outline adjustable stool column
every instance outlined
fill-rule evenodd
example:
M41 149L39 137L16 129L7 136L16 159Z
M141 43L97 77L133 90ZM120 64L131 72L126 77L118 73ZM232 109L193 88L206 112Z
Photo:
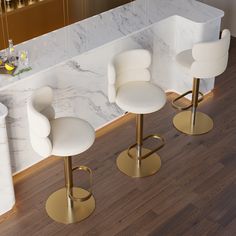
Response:
M132 113L137 114L136 121L136 143L132 145L118 156L117 161L117 165L120 171L131 177L143 177L153 175L160 169L161 163L160 157L155 152L162 148L164 145L164 139L158 135L149 135L143 139L143 115L157 111L161 109L165 105L166 99L165 93L157 86L150 82L151 77L148 68L151 63L151 56L148 50L140 49L134 50L126 51L116 56L108 66L108 96L110 102L114 102L122 109ZM143 141L150 139L153 138L158 140L160 144L153 150L143 148Z
M173 123L176 129L186 134L193 135L198 135L206 133L210 131L213 127L213 120L207 115L201 112L197 112L198 103L203 100L203 94L199 91L200 79L212 78L221 74L224 72L227 66L228 58L228 53L230 41L230 34L229 30L224 30L220 39L216 41L210 42L199 43L194 45L193 49L186 50L180 53L176 56L176 60L179 65L183 68L189 71L193 77L193 90L185 93L181 95L172 101L173 107L182 110L186 110L191 108L191 111L183 111L177 114L173 119ZM192 100L190 105L185 107L180 107L175 103L182 98L192 92Z
M43 157L47 157L53 155L64 158L65 187L58 190L50 195L46 203L46 210L49 216L54 220L61 223L68 224L78 222L86 218L91 215L95 208L95 200L92 194L91 187L88 191L78 187L74 187L73 182L73 171L86 171L90 176L90 187L92 184L92 170L85 166L80 166L72 167L72 157L86 151L93 143L95 139L95 134L94 130L89 123L81 119L70 117L54 118L54 111L51 105L53 98L52 89L48 87L43 87L34 93L27 103L27 109L28 115L30 140L33 148L36 153Z

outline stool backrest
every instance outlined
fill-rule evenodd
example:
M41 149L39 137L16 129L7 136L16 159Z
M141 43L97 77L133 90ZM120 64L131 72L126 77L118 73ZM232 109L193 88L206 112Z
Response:
M230 42L230 31L226 29L222 31L221 39L217 40L218 41L199 43L194 45L192 51L192 55L194 59L194 61L191 67L191 74L192 72L193 77L200 78L208 78L217 76L224 72L227 66L228 58L228 53Z
M49 120L46 114L48 113L48 109L51 109L51 106L53 98L53 93L51 88L49 87L44 87L35 91L32 96L28 99L27 104L27 110L29 126L29 132L31 144L35 152L41 156L46 157L50 156L52 151L52 144L48 136L50 135L51 128Z
M123 52L115 56L108 66L108 97L110 102L115 102L115 97L116 91L119 87L128 82L137 81L149 81L150 79L150 73L148 69L151 63L151 55L149 51L144 49L133 49L135 50L131 50Z

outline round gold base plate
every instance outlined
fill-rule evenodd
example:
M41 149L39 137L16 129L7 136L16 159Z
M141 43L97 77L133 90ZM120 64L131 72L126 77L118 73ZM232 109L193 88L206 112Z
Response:
M95 208L95 200L93 196L91 196L91 198L86 201L82 202L78 201L73 201L73 206L72 208L68 208L66 192L66 188L62 188L50 195L46 203L46 210L49 216L54 220L60 223L68 224L82 221L90 215L91 215ZM78 197L83 197L87 195L88 195L88 191L85 190L81 188L73 188L73 196Z
M183 133L191 135L200 135L209 132L213 127L213 120L207 115L201 112L196 112L196 119L195 124L193 128L191 128L191 111L185 111L178 113L173 119L173 123L176 129L177 129Z
M161 160L159 156L155 153L146 158L141 161L141 165L139 168L138 163L135 159L134 159L128 156L127 151L128 150L124 150L118 157L116 162L118 167L120 171L127 175L131 177L144 177L149 176L154 174L160 169L161 165ZM145 148L142 148L142 155L146 154L146 153L150 152L150 150ZM136 150L137 149L133 148L129 151L134 157L136 154Z

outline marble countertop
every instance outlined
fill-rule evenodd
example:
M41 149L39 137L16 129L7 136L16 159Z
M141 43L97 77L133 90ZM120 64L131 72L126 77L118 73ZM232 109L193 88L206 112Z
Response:
M82 54L100 46L131 35L145 29L162 20L174 15L181 16L195 22L203 24L221 17L225 14L222 11L194 0L137 0L132 2L111 10L60 29L19 44L16 47L17 50L26 50L29 52L30 64L32 70L13 77L6 75L0 75L0 90L4 90L13 84L24 79L29 78L58 64L67 61L74 57Z

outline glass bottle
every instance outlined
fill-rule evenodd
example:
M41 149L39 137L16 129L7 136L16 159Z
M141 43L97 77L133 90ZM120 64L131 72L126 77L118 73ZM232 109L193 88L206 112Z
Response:
M15 48L13 44L13 40L11 39L9 39L8 42L9 42L8 53L8 62L14 65L17 65L17 56L15 50Z

